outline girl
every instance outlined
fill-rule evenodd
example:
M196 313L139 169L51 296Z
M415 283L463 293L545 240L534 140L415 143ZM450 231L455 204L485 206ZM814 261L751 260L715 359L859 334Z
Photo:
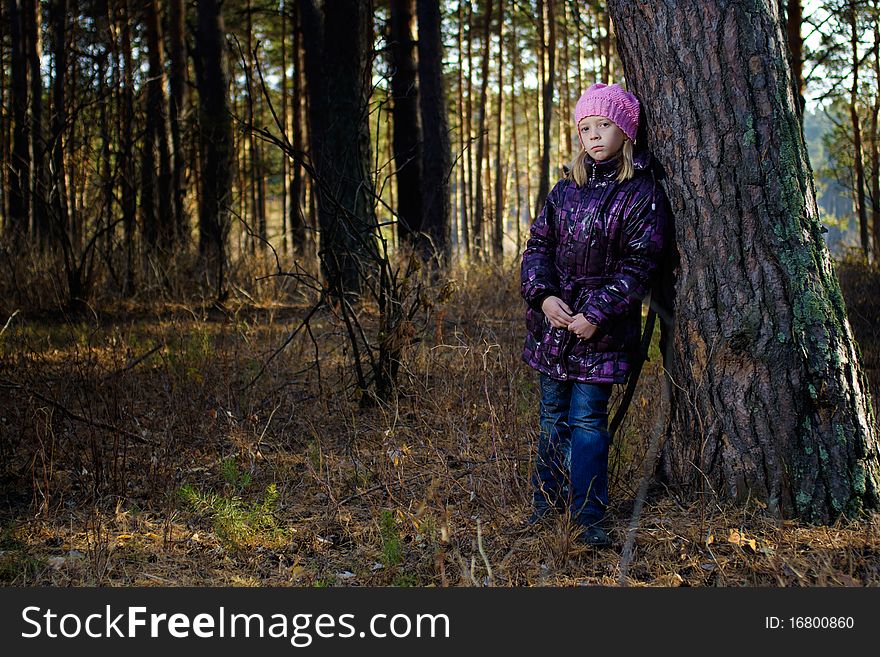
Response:
M657 187L650 153L633 154L640 110L637 98L617 85L593 84L577 101L574 118L581 149L572 164L570 174L554 186L532 227L522 262L520 291L528 306L524 361L540 373L540 431L536 463L532 479L534 508L530 524L544 520L552 510L562 511L567 502L573 522L583 528L579 540L587 545L608 546L612 542L600 524L608 502L607 481L609 440L607 406L613 384L625 382L639 340L641 300L647 292L662 251L669 207L662 187Z

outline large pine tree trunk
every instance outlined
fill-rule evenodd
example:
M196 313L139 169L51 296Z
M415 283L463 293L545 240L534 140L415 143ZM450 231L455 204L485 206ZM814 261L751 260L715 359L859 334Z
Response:
M398 236L401 242L411 244L427 255L427 242L421 234L423 223L423 215L421 194L422 156L417 75L416 43L414 38L416 0L392 0L390 16L390 53L392 72L391 84L393 103L393 149L396 168L397 190Z
M422 154L422 206L424 214L423 230L430 238L434 257L445 259L449 257L450 237L450 190L451 156L445 91L442 72L443 51L442 44L440 7L436 2L418 0L420 105L424 142Z
M667 366L674 385L670 424L662 461L662 473L671 483L699 489L706 483L721 497L743 500L748 496L765 501L772 511L813 521L829 521L840 514L878 507L880 472L876 426L844 305L818 219L815 195L795 103L778 0L764 0L749 4L727 1L703 2L696 12L690 3L612 0L609 4L617 29L620 52L630 86L641 100L651 145L666 169L680 262L677 274L672 357Z
M222 300L226 297L225 274L226 244L229 232L233 158L232 143L232 126L227 93L228 71L225 29L222 11L222 0L199 0L196 34L195 66L200 106L199 118L202 188L199 223L199 253L209 267L216 268L217 296Z

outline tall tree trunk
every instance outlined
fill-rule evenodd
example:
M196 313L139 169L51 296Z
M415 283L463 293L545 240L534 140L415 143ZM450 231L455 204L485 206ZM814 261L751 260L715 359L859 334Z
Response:
M368 271L373 270L377 259L376 226L370 168L370 137L367 108L370 79L371 12L364 3L354 0L326 3L322 14L311 0L301 0L306 71L309 93L310 149L316 163L318 211L321 245L319 253L327 288L336 296L361 294Z
M282 115L281 119L285 136L290 135L290 125L288 111L288 84L287 67L288 63L287 54L287 1L282 0L280 8L281 18L280 40L281 44L281 111ZM281 174L282 188L281 201L282 199L281 219L282 253L286 255L288 251L288 237L287 216L290 188L288 176L289 158L286 153L282 153L281 159L282 169Z
M461 237L466 257L470 252L469 215L469 200L467 170L470 150L468 126L465 112L464 91L464 3L459 3L457 8L458 30L458 80L459 150L461 158L457 167L459 175L458 188L458 208Z
M45 153L45 145L43 125L43 91L41 66L42 54L41 31L41 14L39 0L25 0L26 14L26 22L27 56L29 64L31 115L32 178L30 187L32 221L31 232L44 244L48 236L48 229L46 209L46 182L44 165Z
M167 250L173 242L175 227L172 217L173 199L169 140L168 135L168 116L165 89L164 53L158 0L148 0L144 7L144 18L147 40L149 78L146 84L145 108L147 120L144 146L142 179L144 183L144 227L146 242L151 247L159 246ZM158 155L158 176L156 176L156 155Z
M549 192L550 158L551 142L550 144L551 123L553 112L553 94L555 82L555 5L554 0L545 0L546 13L541 19L547 27L546 34L546 42L541 44L542 56L545 60L546 77L542 82L542 112L543 116L542 135L542 148L538 191L537 194L535 215L536 217Z
M880 127L877 122L880 117L880 88L875 88L874 104L871 113L871 192L872 210L871 221L873 236L873 252L875 265L880 263ZM873 0L873 46L874 74L875 80L880 81L880 2Z
M422 161L421 128L419 118L419 98L417 76L416 42L414 33L416 0L391 0L390 17L390 51L392 74L391 78L393 130L393 152L396 169L397 190L398 234L400 242L413 246L424 256L429 255L430 245L423 232L423 214L421 190L422 180Z
M205 263L216 270L217 299L222 300L227 296L225 277L226 245L229 232L233 158L232 145L232 126L227 93L228 81L228 68L224 21L222 11L222 0L198 0L197 9L195 68L199 98L200 113L199 118L202 184L203 188L199 220L199 252Z
M445 88L442 69L443 52L440 7L438 3L427 0L418 0L419 48L418 60L420 87L419 97L423 130L424 144L422 155L422 205L424 216L423 230L430 238L433 251L431 255L441 260L448 260L450 253L450 191L451 157Z
M293 6L293 56L294 60L292 104L292 114L293 146L298 153L303 151L305 121L303 84L304 76L302 38L302 31L299 1L294 1ZM302 256L307 250L307 240L306 219L303 211L305 199L302 172L302 168L298 162L293 162L291 168L291 190L290 215L291 238L295 253Z
M510 117L511 132L513 144L513 175L516 200L515 213L515 231L516 255L520 254L523 247L522 240L522 207L521 172L518 139L517 117L516 98L524 98L524 85L520 84L518 91L516 83L521 82L519 69L518 56L519 49L516 14L514 13L512 23L512 31L510 47L511 52L512 74L511 86L513 91L511 98Z
M9 177L9 230L18 239L23 239L29 229L31 218L31 177L32 165L28 78L28 63L26 51L25 17L23 3L29 0L9 0L8 5L9 30L11 45L11 96L12 118L14 124Z
M183 133L184 129L187 98L187 59L185 43L185 18L186 12L184 0L170 0L168 7L170 78L169 119L171 135L172 167L172 198L173 222L178 244L182 246L188 246L190 238L190 225L185 211L186 185L185 171L186 167L186 158Z
M493 10L493 0L487 0L486 4L482 39L483 47L483 56L481 70L481 77L480 100L478 108L479 118L477 125L477 147L475 169L475 183L476 181L473 227L474 256L481 261L485 255L483 238L484 234L484 197L482 168L485 155L487 95L489 68L491 23Z
M52 44L54 64L54 70L52 91L51 142L52 146L50 179L52 183L49 195L49 203L52 214L52 241L59 244L64 240L69 224L67 184L65 158L67 106L65 92L68 66L67 27L69 4L68 0L52 0Z
M467 25L468 29L467 46L467 89L466 138L468 145L465 155L467 204L471 210L468 214L464 235L465 239L465 248L467 256L471 257L474 252L473 246L474 234L473 229L476 225L474 217L475 200L474 193L474 165L473 132L473 18L474 9L473 3L467 3L468 13Z
M698 489L707 484L720 497L744 500L751 496L767 503L771 511L816 522L880 506L878 444L866 379L860 368L840 289L824 241L794 98L778 0L762 0L756 3L704 2L697 13L686 3L610 1L628 82L642 102L649 141L666 170L680 260L675 292L674 339L668 370L674 387L661 473L674 485Z
M499 0L499 7L497 31L499 45L498 50L498 76L497 91L498 103L495 109L496 119L496 129L495 142L496 146L495 161L495 189L494 200L495 204L494 213L495 224L493 234L493 255L496 262L501 262L503 258L504 228L504 182L506 178L502 161L502 153L505 149L502 144L502 130L504 107L503 81L504 61L503 57L504 51L504 0Z
M0 48L0 109L6 118L0 125L0 235L3 235L7 227L9 212L8 202L9 198L9 172L10 166L8 157L11 140L12 112L7 107L8 91L6 48ZM8 7L7 3L0 2L0 43L6 43L9 19L7 15Z
M850 37L852 64L852 82L849 107L853 134L853 162L855 178L854 198L855 208L859 223L860 240L864 258L868 259L870 251L870 244L869 231L865 201L865 182L863 152L863 144L858 106L858 94L860 61L858 49L859 37L857 21L857 6L854 0L849 1L847 11L847 17L851 28Z
M135 187L134 120L134 94L132 45L131 34L131 14L129 0L121 0L120 5L120 15L122 42L121 47L123 63L123 81L120 96L121 103L120 114L121 137L119 154L121 178L121 196L125 249L126 269L125 273L124 294L128 296L134 294L135 278L135 270L134 259L136 230L137 196Z

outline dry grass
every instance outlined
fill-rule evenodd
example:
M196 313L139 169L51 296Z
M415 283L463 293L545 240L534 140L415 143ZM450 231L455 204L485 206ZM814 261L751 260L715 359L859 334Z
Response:
M344 585L444 586L617 585L621 547L659 394L656 358L649 364L612 454L611 511L615 549L596 552L576 545L562 521L543 530L525 527L530 497L528 478L537 430L536 376L519 361L523 317L513 267L452 271L459 292L430 314L422 340L405 351L397 399L363 409L353 394L353 378L342 326L329 310L320 311L312 324L314 342L303 332L253 381L270 355L285 339L314 298L288 281L239 286L224 312L197 303L100 301L101 312L84 321L37 313L16 315L0 339L0 492L0 583L19 586ZM820 527L772 521L758 503L731 509L711 499L686 502L664 493L647 500L629 573L633 586L851 586L880 584L880 540L876 516ZM864 354L877 348L876 336L853 321ZM871 360L869 376L876 387L878 364ZM3 307L3 323L16 307Z

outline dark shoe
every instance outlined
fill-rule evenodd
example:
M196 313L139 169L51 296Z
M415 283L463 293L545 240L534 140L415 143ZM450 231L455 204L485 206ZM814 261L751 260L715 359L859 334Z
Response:
M547 524L551 522L555 511L553 507L546 505L534 506L531 516L527 519L527 525L532 526Z
M580 543L592 547L602 548L612 546L612 541L603 528L597 525L592 525L583 529L577 540Z

